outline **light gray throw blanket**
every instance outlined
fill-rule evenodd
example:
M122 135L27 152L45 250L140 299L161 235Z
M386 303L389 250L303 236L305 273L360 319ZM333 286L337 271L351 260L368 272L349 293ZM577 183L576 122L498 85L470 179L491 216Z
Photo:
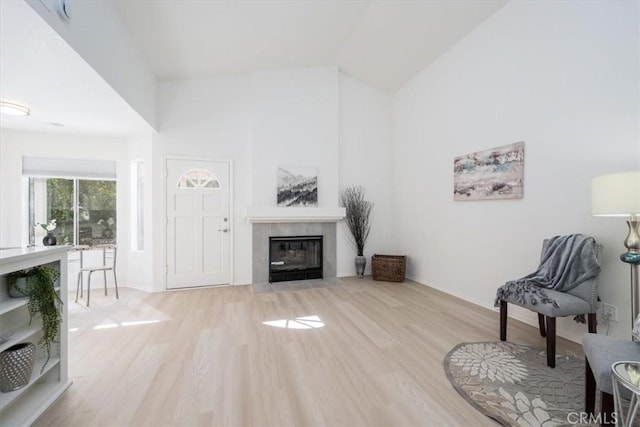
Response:
M543 289L551 289L556 291L565 292L576 287L587 280L595 278L600 273L600 266L596 254L596 242L592 237L580 234L574 234L565 236L556 236L546 240L543 246L541 259L538 269L534 272L522 278L507 282L497 290L495 306L499 306L500 301L514 294L518 302L526 304L525 295L529 295L529 302L532 306L537 304L539 299L541 303L550 303L557 307L557 303L545 293Z

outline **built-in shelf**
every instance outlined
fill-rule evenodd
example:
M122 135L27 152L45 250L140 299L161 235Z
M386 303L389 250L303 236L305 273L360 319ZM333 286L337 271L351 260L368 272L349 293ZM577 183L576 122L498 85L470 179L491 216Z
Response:
M0 315L7 313L19 308L28 304L28 297L21 297L19 298L10 298L6 300L0 300ZM58 285L55 289L59 292L60 288Z
M0 417L4 425L12 426L15 425L30 425L34 423L42 413L47 408L69 387L70 383L56 381L52 382L39 382L28 388L28 396L22 396L29 399L29 405L24 405L16 404L8 407Z
M5 393L0 393L0 407L9 405L13 401L28 391L33 387L37 386L39 379L47 374L52 369L58 365L61 360L57 357L51 357L43 372L41 374L41 370L45 362L46 358L36 359L29 383L26 386L14 391Z
M7 275L20 270L45 265L60 272L60 279L55 289L59 296L67 293L66 281L67 275L67 256L68 246L49 247L5 248L0 250L0 334L12 333L6 342L0 344L0 352L18 343L31 342L38 347L38 341L42 332L42 323L40 317L31 319L28 310L28 298L10 298L8 290ZM67 312L62 310L62 324L58 327L58 340L51 348L52 356L48 362L43 357L42 350L38 348L39 355L35 362L29 383L17 390L0 394L0 425L22 426L31 425L69 386L67 368Z
M25 297L21 298L11 298L7 300L0 301L0 315L10 312L14 310L23 306L27 305L28 301L29 300Z
M305 222L337 222L341 220L346 216L346 209L341 207L334 208L312 207L253 207L248 209L247 218L250 223L282 223Z
M21 343L27 341L31 337L35 335L41 331L41 327L38 323L38 325L22 326L15 330L4 331L0 331L0 335L9 332L13 332L8 341L0 344L0 352L5 350L13 345Z

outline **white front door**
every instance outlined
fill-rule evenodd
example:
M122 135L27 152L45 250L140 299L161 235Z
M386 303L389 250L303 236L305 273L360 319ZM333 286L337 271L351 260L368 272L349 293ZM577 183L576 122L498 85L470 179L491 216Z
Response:
M209 161L166 159L166 211L167 289L226 284L230 284L230 237L231 233L230 208L230 163L222 161Z

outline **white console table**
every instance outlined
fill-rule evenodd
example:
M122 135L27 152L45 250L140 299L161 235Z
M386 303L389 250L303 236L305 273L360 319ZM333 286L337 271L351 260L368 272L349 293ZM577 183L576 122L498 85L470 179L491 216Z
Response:
M68 246L53 246L49 247L37 247L0 249L0 336L8 333L12 333L8 341L0 344L0 352L15 344L23 342L33 342L39 350L29 385L12 392L0 393L0 426L29 426L69 387L67 368L67 306L63 306L62 324L59 328L58 343L51 346L51 358L41 374L41 369L45 361L37 343L42 332L37 322L29 326L27 304L28 298L11 298L8 293L6 275L12 272L40 265L46 265L60 271L59 287L56 288L62 300L66 303L67 297L67 256Z

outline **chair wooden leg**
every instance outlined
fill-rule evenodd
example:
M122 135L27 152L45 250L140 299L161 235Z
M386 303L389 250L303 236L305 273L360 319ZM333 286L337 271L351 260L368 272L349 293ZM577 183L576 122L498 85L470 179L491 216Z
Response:
M500 303L500 340L502 341L506 341L507 333L506 334L507 322L507 302L501 300Z
M605 426L614 425L613 421L614 421L613 415L614 411L614 400L613 395L605 392L601 392L601 426Z
M597 322L596 313L588 313L588 329L589 333L597 333Z
M585 357L585 412L590 415L594 414L595 406L596 385L594 376L588 360Z
M107 277L106 270L103 271L104 289L104 295L107 296Z
M550 368L555 368L555 362L556 332L556 318L554 317L546 316L546 336L547 358L547 363Z
M538 314L538 318L540 335L543 337L546 337L545 320L545 316L539 313Z

